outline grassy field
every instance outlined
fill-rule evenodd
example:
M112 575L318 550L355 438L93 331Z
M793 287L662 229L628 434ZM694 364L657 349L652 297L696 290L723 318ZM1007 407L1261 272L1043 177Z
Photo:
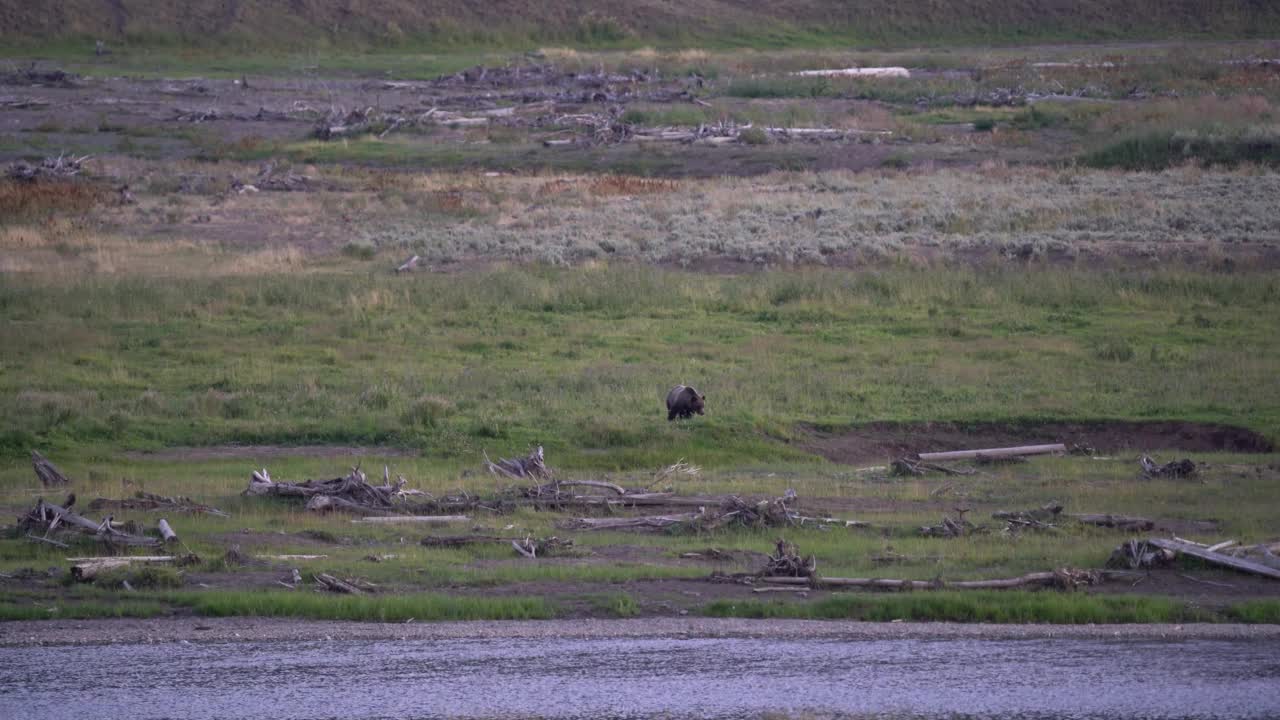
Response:
M81 504L145 491L213 504L231 517L168 515L196 566L115 572L94 583L69 583L64 558L98 548L37 545L9 526L0 540L0 618L249 614L375 620L718 615L1024 622L1277 622L1273 586L1192 563L1079 593L828 593L761 603L747 585L708 581L709 575L757 572L780 534L816 558L822 576L983 579L1065 567L1098 568L1129 534L1063 520L1056 532L1017 532L989 516L1061 501L1068 511L1148 515L1167 533L1200 541L1274 542L1280 533L1270 500L1279 475L1276 452L1234 452L1223 438L1248 436L1255 449L1280 441L1280 236L1275 128L1280 82L1265 42L1019 48L845 49L803 34L786 48L639 46L662 32L639 28L518 59L569 93L540 117L317 141L314 127L355 107L497 106L475 82L384 83L517 60L464 39L423 53L412 33L385 52L219 55L160 42L176 29L125 26L124 34L157 32L102 60L74 60L77 87L50 88L15 77L0 156L36 160L60 153L95 154L74 180L0 183L0 511L14 518L41 496L27 453L39 448L71 476ZM560 478L604 480L698 496L778 497L792 489L805 512L865 521L870 527L737 528L697 533L594 533L565 528L574 511L481 512L453 528L360 525L283 500L241 496L253 468L289 481L386 470L434 496L504 492L481 459L521 455L540 444ZM1027 439L1069 422L1089 431L1103 450L950 476L890 477L888 447L841 455L830 448L882 434L914 449ZM626 102L591 100L590 107L625 125L694 129L714 123L849 131L830 144L759 132L733 144L592 143L545 147L544 140L578 132L567 117L581 110L576 74L624 76L608 86ZM572 538L573 550L529 562L504 543L444 549L420 544L423 535L470 532L512 538ZM795 78L789 70L858 64L909 64L913 78L884 82ZM678 382L708 393L707 415L668 423L662 398ZM1163 460L1189 455L1201 466L1195 479L1140 477L1136 460L1144 452ZM308 589L317 572L376 583L372 596L333 598ZM958 539L921 537L920 528L964 512L987 530ZM1128 37L1190 26L1198 9L1175 5L1176 14L1127 28ZM927 32L906 10L897 27L859 30L887 42ZM1011 18L1004 39L1056 38L1053 22L1030 36ZM128 509L114 519L153 528L156 514ZM1088 23L1058 28L1068 38L1101 31ZM198 106L224 115L195 123L183 113ZM682 459L700 469L664 477L660 470ZM420 272L392 272L408 255L420 256ZM297 567L306 583L287 592L279 584ZM244 114L242 107L279 108L271 121ZM245 2L226 38L259 10ZM1209 35L1249 18L1227 13ZM71 43L41 53L71 60ZM547 89L513 85L511 98ZM716 560L684 557L714 547Z

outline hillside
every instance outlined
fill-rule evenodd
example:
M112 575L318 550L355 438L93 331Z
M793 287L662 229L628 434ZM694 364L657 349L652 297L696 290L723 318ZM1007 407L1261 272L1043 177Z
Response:
M1172 37L1262 37L1280 34L1280 5L1264 0L793 0L782 4L749 0L492 0L488 2L397 0L219 0L188 3L181 0L0 0L0 37L9 42L34 43L59 39L100 38L117 42L250 46L263 49L331 45L362 47L392 43L436 43L465 46L558 43L600 45L707 42L764 46L822 42L923 43L946 41L993 42Z

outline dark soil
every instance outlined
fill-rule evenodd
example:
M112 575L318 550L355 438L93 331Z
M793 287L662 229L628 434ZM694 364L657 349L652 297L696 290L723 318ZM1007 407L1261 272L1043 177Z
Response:
M895 423L881 422L841 429L804 426L805 439L801 441L801 446L834 462L853 464L876 463L919 453L1054 443L1090 448L1099 453L1130 452L1153 453L1159 451L1265 453L1275 451L1274 445L1259 433L1243 428L1218 424L1175 421L1095 421L1083 422L1008 423L990 422L955 423L941 422L919 423Z

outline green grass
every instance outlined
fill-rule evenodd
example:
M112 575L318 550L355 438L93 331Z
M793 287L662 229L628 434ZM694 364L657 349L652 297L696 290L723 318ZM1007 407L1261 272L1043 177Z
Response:
M1066 270L968 271L891 271L869 276L816 270L735 277L695 275L636 266L560 270L534 267L443 277L400 278L364 272L208 279L88 278L70 287L9 275L0 282L0 304L8 320L0 330L0 451L19 462L31 446L55 450L95 444L117 448L226 443L385 443L424 449L432 459L475 459L481 450L508 454L541 442L560 467L614 469L662 466L683 455L705 466L795 460L806 457L785 443L799 421L846 425L862 421L1171 418L1243 424L1274 439L1280 436L1280 389L1272 382L1280 290L1272 275L1129 274ZM686 423L667 423L660 402L667 387L680 381L693 382L710 395L708 416ZM999 354L1012 341L1019 353Z
M1104 596L1065 593L984 591L980 592L918 592L883 595L865 594L838 594L808 603L724 600L709 604L704 611L714 617L837 619L886 622L895 620L1006 623L1092 624L1209 622L1227 619L1248 622L1273 622L1274 610L1219 616L1207 610L1166 598L1130 596Z
M1158 130L1136 133L1087 154L1082 158L1085 164L1094 167L1142 171L1160 170L1174 166L1192 163L1205 166L1220 166L1231 167L1248 163L1280 168L1280 134L1265 128L1237 130L1207 128L1199 131L1180 131Z
M502 598L454 597L435 594L394 595L386 596L332 596L304 592L269 591L265 592L208 592L170 595L168 600L189 607L200 615L215 617L240 616L279 617L380 622L475 620L515 620L548 619L555 616L555 608L543 599L522 597Z

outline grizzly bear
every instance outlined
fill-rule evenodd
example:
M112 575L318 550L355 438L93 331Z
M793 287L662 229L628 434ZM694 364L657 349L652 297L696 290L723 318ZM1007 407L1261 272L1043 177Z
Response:
M703 415L704 411L706 395L700 393L693 387L682 385L676 385L668 394L666 400L669 422L677 417L688 418L694 414Z

